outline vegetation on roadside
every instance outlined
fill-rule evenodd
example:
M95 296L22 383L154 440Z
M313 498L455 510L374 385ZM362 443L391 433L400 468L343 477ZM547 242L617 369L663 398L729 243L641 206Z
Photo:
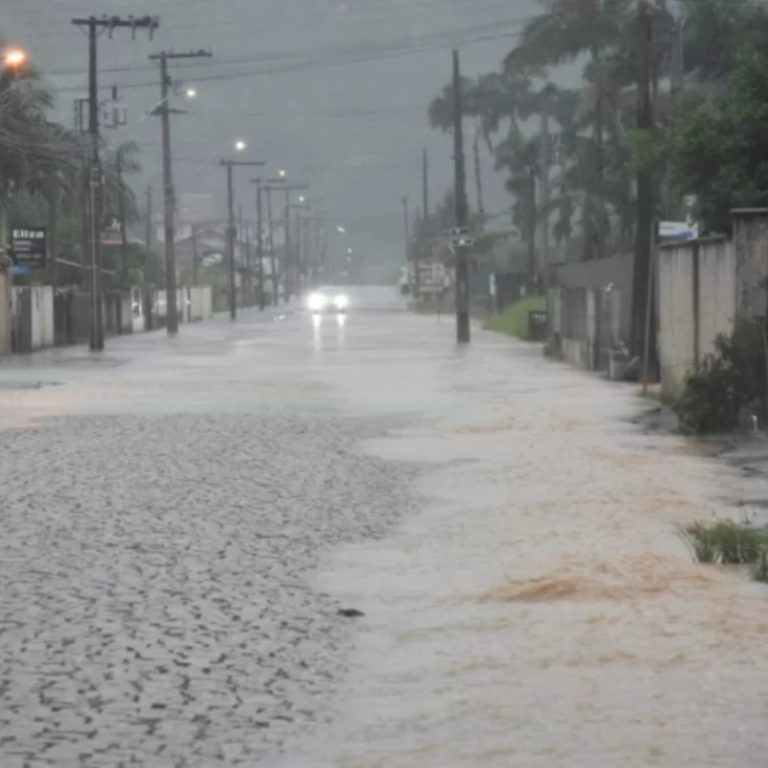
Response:
M738 524L731 521L718 521L714 523L705 523L697 522L684 529L681 533L691 547L695 560L701 563L731 565L749 565L753 567L752 574L755 580L768 583L768 534Z
M530 340L529 331L529 312L536 311L546 311L546 297L532 296L518 301L502 312L494 314L486 321L485 329L506 334L524 340Z
M688 376L682 396L674 406L679 418L681 430L689 434L701 434L728 431L736 428L747 413L766 414L766 355L762 328L758 323L750 321L740 321L731 336L717 338L715 353L705 359L700 369Z

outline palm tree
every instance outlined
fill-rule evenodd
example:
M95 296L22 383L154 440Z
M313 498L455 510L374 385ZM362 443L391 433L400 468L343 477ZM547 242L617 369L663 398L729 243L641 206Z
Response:
M573 61L588 53L595 78L597 100L594 115L593 137L597 149L596 156L598 181L602 179L603 167L604 111L602 101L603 87L603 64L607 52L614 49L620 40L630 6L630 0L542 0L547 11L527 24L521 35L519 45L505 58L505 69L509 72L519 71L521 67L557 65Z

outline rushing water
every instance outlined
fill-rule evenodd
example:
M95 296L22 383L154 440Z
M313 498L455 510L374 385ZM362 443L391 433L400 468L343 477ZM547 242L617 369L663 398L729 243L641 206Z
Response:
M736 513L728 501L743 498L745 481L729 468L695 454L678 438L642 434L628 421L640 406L632 388L609 384L543 361L530 351L483 335L469 354L401 359L409 371L395 394L372 382L364 389L354 375L342 386L349 408L401 408L406 400L420 415L413 427L367 447L387 459L428 462L417 492L425 511L386 542L348 548L327 563L320 585L364 612L346 693L338 702L335 729L312 740L293 765L351 768L511 768L602 766L737 767L766 765L768 695L765 691L766 590L733 570L695 564L677 530L691 521Z

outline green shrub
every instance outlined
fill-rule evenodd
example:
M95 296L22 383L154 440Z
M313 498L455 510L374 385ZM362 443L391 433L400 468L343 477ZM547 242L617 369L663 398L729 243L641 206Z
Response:
M753 573L753 578L757 581L765 583L768 583L768 549L762 549L757 565Z
M528 313L532 311L547 311L547 297L531 296L516 302L502 312L492 315L484 325L487 330L503 333L524 340L528 340Z
M744 409L755 408L765 412L765 394L766 382L765 353L761 326L757 322L740 321L730 337L720 336L716 342L716 352L704 360L700 370L688 376L683 394L675 406L683 432L694 434L700 434L730 430L737 426L740 415Z
M699 523L695 523L684 531L684 535L692 547L694 558L697 562L704 563L713 563L717 561L718 554L713 541L709 528Z
M768 538L765 534L730 521L720 521L710 524L694 523L682 532L690 544L697 562L708 563L718 563L729 565L748 564L752 565L761 563L768 549Z

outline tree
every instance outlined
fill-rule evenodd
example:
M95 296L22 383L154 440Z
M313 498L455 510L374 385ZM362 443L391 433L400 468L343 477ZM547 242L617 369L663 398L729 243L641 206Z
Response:
M697 195L701 219L706 230L724 232L731 230L729 212L733 207L768 206L768 145L765 140L765 127L768 123L768 54L754 48L746 48L738 55L736 67L731 76L727 95L698 102L681 111L674 127L670 145L671 171L675 185L681 194Z

